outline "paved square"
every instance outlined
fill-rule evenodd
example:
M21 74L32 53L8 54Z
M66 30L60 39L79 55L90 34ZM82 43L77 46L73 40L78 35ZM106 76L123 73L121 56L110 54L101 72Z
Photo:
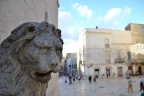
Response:
M139 92L139 77L131 77L133 81L133 92L127 92L127 85L128 87L127 79L123 77L124 78L112 78L98 79L97 83L92 82L90 85L87 79L85 79L80 81L80 82L77 80L71 84L67 83L64 82L64 77L60 77L59 80L59 93L60 95L58 96L140 96L141 92L140 90Z

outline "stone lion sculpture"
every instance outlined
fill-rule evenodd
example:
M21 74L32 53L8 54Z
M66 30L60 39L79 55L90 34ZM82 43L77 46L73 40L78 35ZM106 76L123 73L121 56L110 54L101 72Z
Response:
M11 35L2 42L0 46L0 96L46 96L46 91L48 84L48 82L51 78L51 73L54 72L58 72L59 68L59 62L61 61L62 57L63 41L61 38L61 32L60 30L55 28L55 26L46 22L39 23L33 22L29 22L23 24L19 26L11 32Z

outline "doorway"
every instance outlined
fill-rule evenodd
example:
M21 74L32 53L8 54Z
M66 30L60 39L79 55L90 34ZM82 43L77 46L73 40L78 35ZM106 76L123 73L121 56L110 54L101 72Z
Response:
M133 67L132 66L128 66L128 73L129 75L133 75Z
M106 68L106 76L109 77L111 76L111 68Z
M117 69L118 77L122 77L123 75L122 67L117 67Z
M95 75L99 76L99 69L95 69Z
M139 75L142 75L142 69L140 65L138 68Z

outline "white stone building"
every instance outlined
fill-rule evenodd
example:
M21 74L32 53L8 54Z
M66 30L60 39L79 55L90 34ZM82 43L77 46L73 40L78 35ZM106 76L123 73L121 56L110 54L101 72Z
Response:
M10 35L11 31L19 25L25 22L39 22L45 21L45 19L50 23L55 25L57 29L58 25L58 10L59 4L58 0L0 0L0 42L8 36ZM56 73L54 74L52 74L52 78L49 82L49 86L47 90L47 96L58 96L58 74ZM47 12L48 14L45 17L45 15Z
M115 30L106 29L102 29L86 28L84 31L83 35L82 33L83 41L84 42L79 52L79 61L81 62L80 67L83 74L87 76L90 75L97 75L100 77L114 77L112 76L118 77L125 76L127 75L128 65L127 60L128 58L127 53L132 42L131 31Z

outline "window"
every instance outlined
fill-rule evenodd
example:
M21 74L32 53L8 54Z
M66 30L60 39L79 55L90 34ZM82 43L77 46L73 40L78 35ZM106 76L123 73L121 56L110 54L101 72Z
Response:
M134 27L134 31L137 32L139 31L138 27Z
M127 53L128 57L129 62L131 59L131 52L128 51Z
M109 48L110 47L109 43L109 39L107 37L105 40L105 48Z
M111 63L110 59L111 55L110 57L110 52L106 52L106 63Z
M117 52L117 58L121 58L121 53L119 49Z

